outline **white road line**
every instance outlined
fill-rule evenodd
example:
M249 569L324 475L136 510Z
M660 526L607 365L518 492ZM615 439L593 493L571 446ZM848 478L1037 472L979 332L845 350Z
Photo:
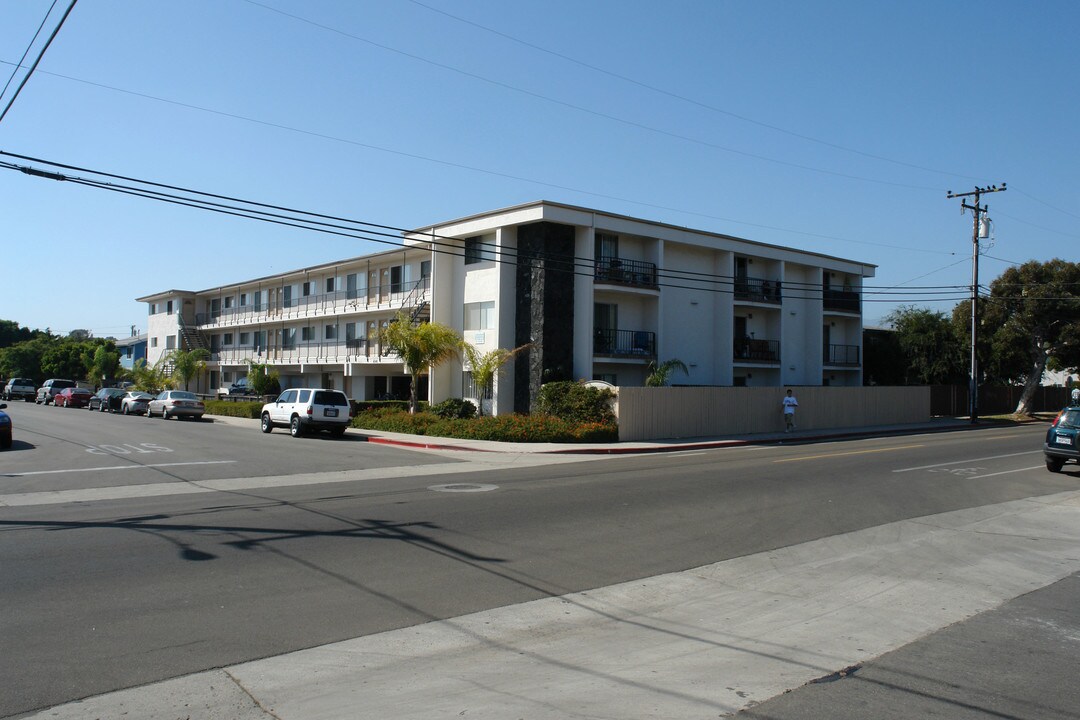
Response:
M50 474L59 474L138 469L201 465L227 464L236 463L236 460L219 460L217 461L199 461L149 464L134 464L130 465L84 468L75 468L55 470L32 471L17 473L7 473L0 475L4 477L20 477Z
M994 473L990 473L985 475L973 476L967 479L975 480L1011 473L1042 469L1044 466L1040 465L1035 467L1004 471Z
M892 470L893 473L900 473L946 466L977 462L1033 454L1040 454L1041 450L1035 451L1028 451L1017 453L979 458L975 459L961 460L909 468Z

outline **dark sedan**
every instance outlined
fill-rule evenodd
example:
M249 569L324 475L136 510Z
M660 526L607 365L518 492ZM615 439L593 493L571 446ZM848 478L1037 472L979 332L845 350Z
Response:
M10 417L7 413L2 411L8 406L4 403L0 403L0 449L9 449L12 445L13 429L13 425Z
M53 397L53 403L55 407L77 408L86 407L93 395L89 390L82 388L75 387L64 389Z
M121 401L126 391L119 388L103 388L90 398L87 406L90 411L97 410L101 412L109 411L112 412L119 412L121 408Z
M1043 447L1046 466L1051 472L1060 472L1067 461L1080 462L1080 446L1078 442L1080 438L1080 406L1070 406L1061 411L1047 432L1046 439Z

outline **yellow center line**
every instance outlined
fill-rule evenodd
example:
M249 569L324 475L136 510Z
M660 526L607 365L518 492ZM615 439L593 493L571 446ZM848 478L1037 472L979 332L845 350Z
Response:
M824 454L820 455L806 456L776 460L772 461L775 463L783 463L804 460L834 457L863 454L884 452L924 447L923 443L913 445L899 446L891 448L885 448L845 452Z

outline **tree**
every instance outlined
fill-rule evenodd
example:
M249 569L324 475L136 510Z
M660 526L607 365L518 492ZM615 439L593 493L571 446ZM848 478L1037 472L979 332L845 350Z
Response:
M254 394L259 396L272 394L280 392L279 373L275 370L270 369L269 365L258 363L248 360L249 370L247 377L248 386Z
M679 359L673 358L658 364L654 361L650 361L647 369L648 375L645 381L645 385L649 387L662 387L668 384L670 374L675 370L679 370L688 375L689 374L687 366Z
M86 378L88 369L84 360L85 344L66 339L53 344L44 351L41 361L41 371L45 377L76 379Z
M105 341L95 346L91 345L83 352L83 361L87 368L87 379L95 383L116 376L120 368L119 363L120 354L115 348L115 344L111 341Z
M172 363L173 369L172 373L177 382L182 383L187 391L189 382L196 378L206 370L206 362L210 357L209 351L204 348L194 348L186 351L180 350L173 350L166 357L166 362Z
M41 335L31 340L20 342L5 348L0 348L0 376L9 378L14 377L21 377L32 378L39 384L45 380L42 369L42 359L47 350L53 345L53 340L47 336Z
M400 312L395 319L378 333L379 341L385 346L399 355L411 377L410 398L410 413L416 413L419 408L417 391L420 375L456 356L461 344L461 339L454 329L441 324L429 322L414 325L407 313Z
M942 312L908 306L902 306L888 315L885 319L895 329L899 346L907 361L908 372L905 379L908 384L951 384L961 382L965 376L964 351L951 323Z
M493 381L506 363L518 354L528 348L532 344L526 344L513 349L498 348L481 355L477 348L469 343L462 341L461 348L465 355L472 374L473 383L481 397L478 398L478 415L483 416L483 400L487 390L493 386Z
M1016 382L1023 382L1024 387L1015 412L1027 415L1031 401L1047 367L1073 371L1080 365L1080 264L1055 259L1044 263L1032 261L1008 269L990 284L990 296L981 305L981 333L989 335L989 341L994 353L1012 362L998 364Z
M131 374L136 388L143 391L156 395L163 390L167 383L160 361L156 366L149 366L144 358L135 362Z

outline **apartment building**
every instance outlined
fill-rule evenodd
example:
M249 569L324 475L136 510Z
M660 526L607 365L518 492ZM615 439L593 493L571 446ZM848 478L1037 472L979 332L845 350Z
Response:
M356 400L407 396L410 379L399 358L379 345L379 332L403 309L417 322L431 320L454 328L481 351L530 345L488 390L473 388L468 370L460 361L444 364L421 382L420 396L436 402L449 397L485 398L485 405L497 413L528 411L542 383L562 379L598 379L617 385L643 385L651 362L680 359L690 372L672 376L673 385L862 385L862 285L875 272L875 265L547 201L538 201L405 232L399 249L199 291L167 290L137 299L149 308L147 359L153 365L174 349L206 348L211 354L207 376L199 380L200 392L211 392L245 374L250 360L277 368L283 386L317 386L341 389Z

